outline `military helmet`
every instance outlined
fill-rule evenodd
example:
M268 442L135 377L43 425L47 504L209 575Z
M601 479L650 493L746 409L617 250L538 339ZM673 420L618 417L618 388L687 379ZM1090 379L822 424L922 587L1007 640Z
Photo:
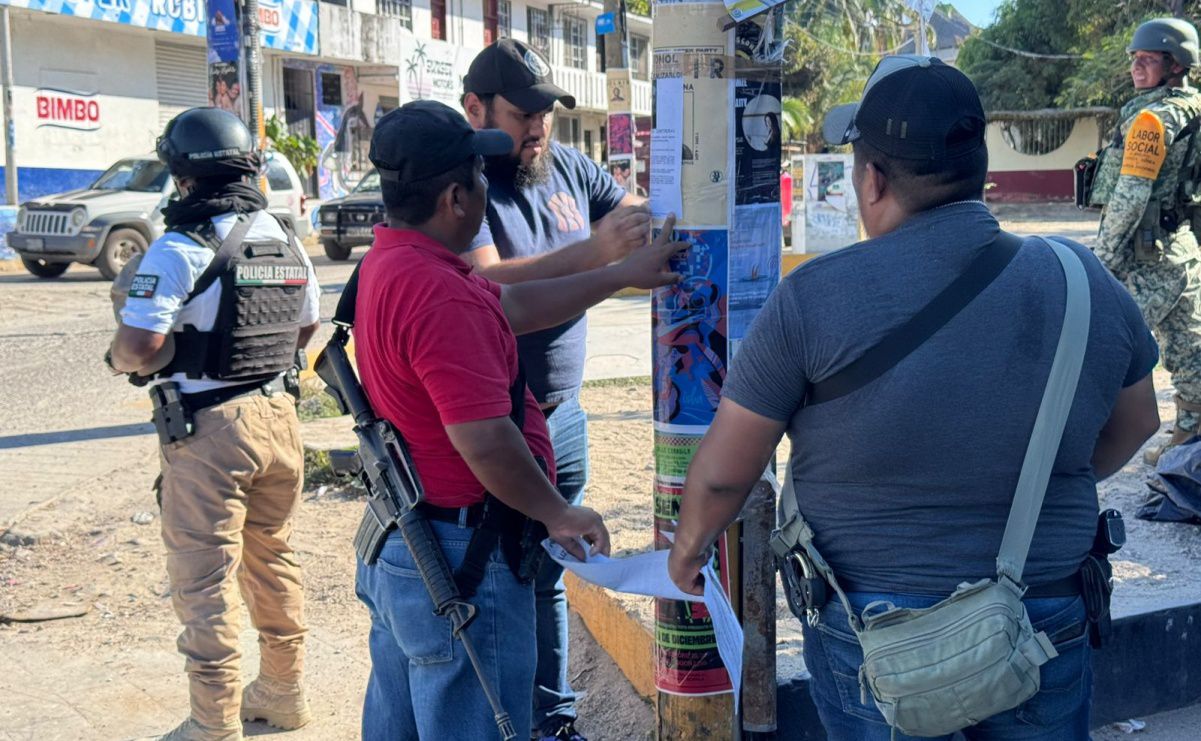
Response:
M207 177L237 175L253 175L258 173L261 160L255 139L243 121L232 113L213 107L197 107L182 112L168 123L156 146L158 158L166 164L172 175L180 177Z
M1167 53L1180 65L1191 68L1201 64L1201 47L1199 47L1198 33L1194 25L1184 20L1175 18L1157 18L1145 22L1137 28L1127 49L1128 54L1137 51L1155 51Z

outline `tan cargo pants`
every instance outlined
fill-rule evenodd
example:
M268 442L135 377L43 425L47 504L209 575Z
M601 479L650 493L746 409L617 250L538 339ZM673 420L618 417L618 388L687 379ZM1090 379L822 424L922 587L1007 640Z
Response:
M244 396L195 413L195 435L162 447L162 535L166 547L173 606L184 628L177 641L189 674L192 718L214 728L238 726L241 696L239 633L241 625L239 587L259 636L261 655L260 674L286 683L300 682L304 652L303 598L300 567L288 542L302 486L303 456L294 401L288 394Z

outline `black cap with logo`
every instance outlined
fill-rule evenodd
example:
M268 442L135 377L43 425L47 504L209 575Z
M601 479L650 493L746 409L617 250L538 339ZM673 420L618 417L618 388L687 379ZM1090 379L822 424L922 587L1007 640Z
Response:
M474 130L460 113L440 102L428 100L411 101L380 118L372 135L369 158L379 172L382 180L405 182L428 179L444 173L477 156L493 156L511 153L514 145L512 138L504 132L492 129Z
M551 67L540 53L522 42L504 37L480 52L472 62L464 81L464 93L474 93L478 95L499 94L511 103L527 113L535 113L549 109L557 100L569 109L574 109L576 104L574 97L553 83Z
M978 94L972 82L960 71L933 57L910 55L884 56L867 81L861 101L836 107L827 114L823 126L823 137L832 145L846 144L861 139L890 157L909 160L944 160L969 154L984 146L986 117Z

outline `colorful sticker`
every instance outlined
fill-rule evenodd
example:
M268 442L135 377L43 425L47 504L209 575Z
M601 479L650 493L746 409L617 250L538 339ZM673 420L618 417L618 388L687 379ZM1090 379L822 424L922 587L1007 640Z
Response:
M673 258L669 267L685 277L680 283L655 290L653 311L655 420L676 425L709 425L713 420L726 374L728 251L728 234L726 230L681 230L676 231L676 238L692 245L682 256Z
M1144 111L1138 114L1125 138L1124 153L1120 174L1153 180L1157 178L1166 156L1165 132L1163 124L1159 117L1151 111Z
M131 281L128 296L132 298L152 298L155 294L160 276L148 274L136 274Z

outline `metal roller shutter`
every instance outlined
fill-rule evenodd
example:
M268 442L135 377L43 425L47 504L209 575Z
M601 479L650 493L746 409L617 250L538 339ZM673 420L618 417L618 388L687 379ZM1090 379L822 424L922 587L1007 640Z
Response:
M189 107L208 105L207 64L206 47L156 42L156 76L159 107L159 123L160 129L177 114Z

